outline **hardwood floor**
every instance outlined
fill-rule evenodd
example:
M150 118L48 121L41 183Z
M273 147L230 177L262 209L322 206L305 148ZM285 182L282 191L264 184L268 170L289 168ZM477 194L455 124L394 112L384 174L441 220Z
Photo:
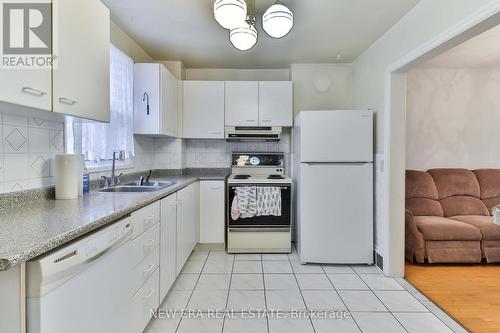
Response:
M406 263L406 280L412 284L456 320L473 333L500 333L500 265L416 265Z

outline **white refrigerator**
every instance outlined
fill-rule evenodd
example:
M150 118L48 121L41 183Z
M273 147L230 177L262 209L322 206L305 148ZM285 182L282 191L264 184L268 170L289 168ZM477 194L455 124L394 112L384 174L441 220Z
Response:
M356 264L373 264L373 111L333 110L331 111L308 111L300 112L295 121L294 132L293 174L296 182L296 244L301 263Z

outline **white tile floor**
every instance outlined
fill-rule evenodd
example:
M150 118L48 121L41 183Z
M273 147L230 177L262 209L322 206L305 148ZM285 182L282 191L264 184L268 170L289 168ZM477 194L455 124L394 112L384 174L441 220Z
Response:
M149 333L328 333L390 333L394 332L425 333L467 332L403 279L386 278L379 269L373 266L301 265L295 252L289 255L275 254L252 254L230 255L222 251L194 251L161 307L166 311L177 310L174 318L153 320L145 331Z

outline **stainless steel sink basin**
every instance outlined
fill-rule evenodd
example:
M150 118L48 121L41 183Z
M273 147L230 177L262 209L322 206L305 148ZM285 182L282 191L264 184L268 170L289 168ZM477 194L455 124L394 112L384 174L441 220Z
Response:
M150 182L145 182L141 185L140 186L139 182L133 182L125 183L118 186L126 186L145 187L168 187L176 184L176 182L170 181L148 181Z
M126 193L149 192L156 192L176 184L176 182L168 181L160 181L158 182L152 182L144 183L142 186L135 183L129 183L121 185L106 188L99 190L99 192L108 193Z

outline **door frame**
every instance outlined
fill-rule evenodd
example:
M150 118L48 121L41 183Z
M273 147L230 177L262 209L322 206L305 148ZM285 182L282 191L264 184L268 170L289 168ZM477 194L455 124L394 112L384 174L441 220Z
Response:
M495 26L500 24L500 1L487 5L444 32L410 52L389 66L385 72L385 82L384 145L386 168L384 183L385 190L384 211L387 212L386 217L385 239L387 240L384 253L384 274L393 277L405 277L405 220L404 216L405 204L406 135L406 90L407 86L406 77L407 72L430 59L450 49Z

